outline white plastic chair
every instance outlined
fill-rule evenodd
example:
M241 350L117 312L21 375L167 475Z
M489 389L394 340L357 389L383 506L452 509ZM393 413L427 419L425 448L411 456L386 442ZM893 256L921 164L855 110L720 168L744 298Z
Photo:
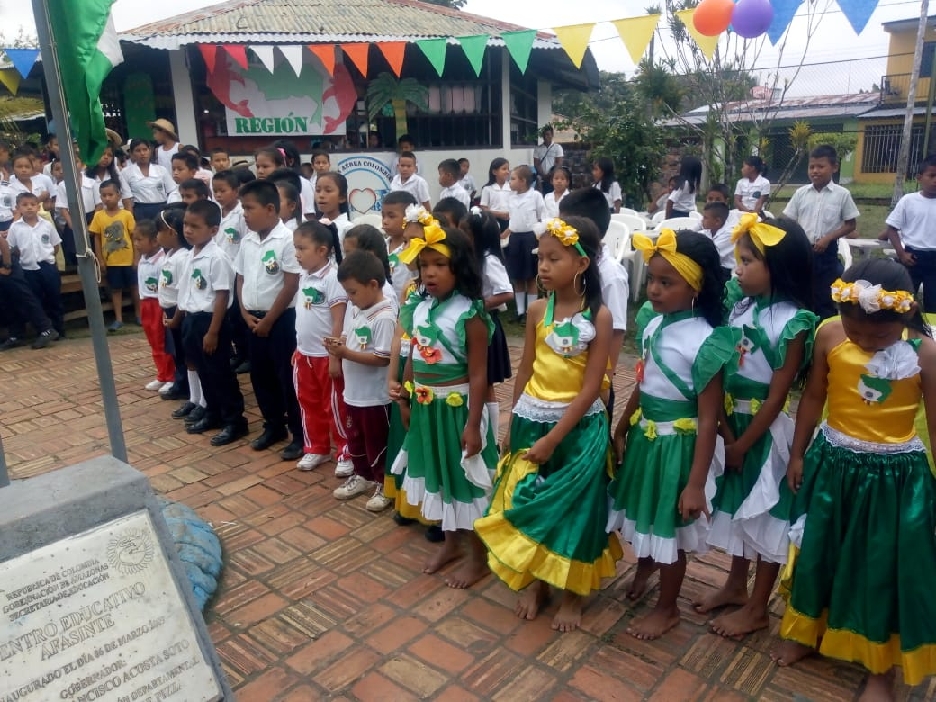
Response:
M642 253L633 248L633 244L632 237L628 237L620 252L619 261L628 268L628 274L631 297L634 302L638 301L643 286L643 282L645 275L645 264Z
M621 207L618 214L623 215L628 215L636 217L640 216L637 211L629 208Z
M687 229L695 231L699 229L701 220L690 217L665 219L658 223L656 230L657 232L663 229L671 229L675 231L683 229Z
M380 213L374 212L368 212L363 214L359 214L354 217L352 221L354 225L368 224L382 230L382 217Z
M846 270L852 265L853 259L852 251L847 238L843 237L837 240L838 251L838 255L841 260Z
M646 223L642 217L635 215L619 213L611 215L611 220L623 223L628 226L631 233L641 231L645 231L647 228Z
M621 253L628 244L630 237L630 229L624 224L620 222L612 220L609 224L608 230L603 240L603 244L607 246L612 257L616 260L620 260Z
M696 210L694 210L689 212L689 218L694 219L698 221L701 221L703 217L701 213Z
M666 218L666 214L665 210L660 210L653 215L651 220L655 225L660 223Z

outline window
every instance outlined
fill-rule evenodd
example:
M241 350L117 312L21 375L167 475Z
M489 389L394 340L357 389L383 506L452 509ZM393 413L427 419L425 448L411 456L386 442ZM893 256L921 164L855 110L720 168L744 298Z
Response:
M861 169L863 173L896 173L897 158L902 138L903 124L891 125L869 125L865 127ZM908 177L912 174L922 158L922 149L924 133L923 125L914 125L911 137L910 157L908 163Z
M936 42L926 42L923 47L922 57L920 69L920 78L927 78L931 77L933 57L936 49Z
M538 85L535 77L528 71L526 75L521 75L516 66L511 63L510 86L510 120L511 146L535 146L537 142L538 123L537 96Z

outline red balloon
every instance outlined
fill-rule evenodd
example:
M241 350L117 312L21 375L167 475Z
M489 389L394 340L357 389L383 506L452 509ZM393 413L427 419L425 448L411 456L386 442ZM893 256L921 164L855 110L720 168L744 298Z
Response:
M700 34L708 36L717 36L726 30L731 23L735 5L733 0L702 0L695 9L692 19L695 28Z

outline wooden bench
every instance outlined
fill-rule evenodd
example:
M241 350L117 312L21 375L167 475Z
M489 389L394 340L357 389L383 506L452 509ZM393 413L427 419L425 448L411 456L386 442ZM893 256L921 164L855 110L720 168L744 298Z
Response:
M76 309L72 309L64 314L64 321L68 321L87 318L87 311L83 299L83 294L80 276L76 274L63 274L61 278L61 292L65 308L74 307L76 298L81 300ZM133 305L132 299L128 295L123 298L123 307L132 309ZM114 310L110 300L102 301L102 309L106 312ZM99 287L104 288L103 282Z

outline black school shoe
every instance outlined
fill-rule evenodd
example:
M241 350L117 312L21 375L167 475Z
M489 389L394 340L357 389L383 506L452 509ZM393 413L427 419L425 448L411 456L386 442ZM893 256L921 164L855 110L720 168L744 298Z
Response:
M281 453L281 457L283 461L292 461L297 460L304 455L304 444L301 442L293 441L285 447Z
M206 417L206 409L198 404L189 414L185 419L185 424L188 425L196 424Z
M261 434L249 444L254 451L263 451L284 440L288 437L288 432L284 429L275 430L266 427Z
M186 432L189 434L202 434L211 430L221 428L220 420L208 416L206 416L198 422L186 426Z
M25 342L18 338L19 337L11 336L0 344L0 351L4 351L9 350L15 348L24 344Z
M392 516L392 520L399 526L410 526L416 523L418 520L412 518L408 518L404 517L397 511L395 511Z
M187 401L171 413L172 418L179 419L189 417L194 409L199 406L189 401Z
M224 446L232 443L247 435L248 431L248 426L246 420L238 423L225 426L219 433L211 438L210 442L212 446Z
M189 392L178 383L174 383L170 389L163 393L162 391L159 395L162 400L186 400L189 396Z
M54 341L58 340L59 336L59 333L53 329L49 329L38 335L31 345L31 349L42 349L47 347Z

